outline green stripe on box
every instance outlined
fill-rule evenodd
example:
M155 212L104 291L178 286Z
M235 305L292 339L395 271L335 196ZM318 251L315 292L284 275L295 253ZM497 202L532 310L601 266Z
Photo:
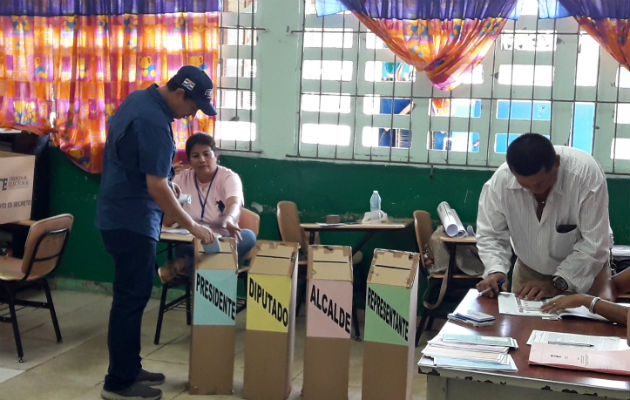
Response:
M410 290L406 288L376 284L368 284L366 298L365 327L364 340L383 343L399 345L408 345L410 339L409 336Z
M194 292L193 325L235 325L236 307L236 295L237 277L234 270L217 270L201 269L196 271L194 286Z

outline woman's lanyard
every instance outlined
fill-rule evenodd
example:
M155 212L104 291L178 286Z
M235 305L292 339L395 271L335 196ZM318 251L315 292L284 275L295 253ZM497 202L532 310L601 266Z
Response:
M213 175L205 195L205 198L202 200L201 192L197 181L196 174L194 174L194 181L198 196L199 201L201 206L201 212L200 221L203 221L203 218L205 213L205 209L210 191L214 180L216 176L218 171L218 166Z

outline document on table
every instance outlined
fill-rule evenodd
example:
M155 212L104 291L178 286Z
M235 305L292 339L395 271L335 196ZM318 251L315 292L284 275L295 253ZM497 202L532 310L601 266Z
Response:
M190 235L190 233L187 229L183 228L164 228L160 231L163 233L166 233L184 235Z
M620 375L630 375L630 348L623 350L611 350L607 351L599 350L589 347L570 346L555 344L536 343L531 346L529 360L529 364L535 364L568 369L573 369L595 371Z
M547 331L533 330L530 335L527 341L527 345L540 344L556 344L565 345L573 347L585 347L603 351L613 351L629 349L626 340L622 338L613 336L603 336L587 335Z
M499 313L504 314L524 316L532 316L541 317L547 319L560 319L565 316L579 317L597 320L607 321L607 319L597 314L592 313L584 306L566 309L556 314L550 313L543 313L540 309L546 302L553 301L554 298L540 301L526 300L516 297L514 293L505 292L501 292L498 296Z

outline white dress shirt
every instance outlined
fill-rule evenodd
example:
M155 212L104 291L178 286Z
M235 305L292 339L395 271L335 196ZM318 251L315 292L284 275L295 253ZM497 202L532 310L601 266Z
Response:
M568 282L570 291L585 293L592 286L594 279L608 259L610 245L608 204L609 200L605 175L594 159L580 150L562 146L555 146L555 151L560 157L557 179L547 198L540 222L536 215L537 202L533 194L519 184L506 163L502 164L484 186L479 201L477 221L477 245L480 257L485 266L484 277L494 272L507 273L510 267L511 245L517 257L525 264L541 274L561 276ZM575 229L564 233L557 232L558 227L575 225Z

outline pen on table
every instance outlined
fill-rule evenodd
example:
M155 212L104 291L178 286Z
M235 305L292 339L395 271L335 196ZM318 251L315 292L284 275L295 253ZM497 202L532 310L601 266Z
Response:
M594 347L594 345L589 343L584 343L560 341L550 341L546 342L549 344L560 345L566 345L584 347Z
M489 287L483 290L478 293L478 296L481 296L488 292L492 290L492 286L489 286ZM504 281L506 280L502 279L497 282L499 289L499 293L501 290L501 286L506 282Z

